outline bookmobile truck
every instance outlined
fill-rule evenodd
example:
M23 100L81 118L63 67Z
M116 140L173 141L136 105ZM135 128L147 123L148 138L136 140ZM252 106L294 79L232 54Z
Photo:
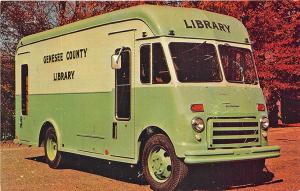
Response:
M17 45L15 73L16 79L16 141L22 144L44 146L46 160L50 167L57 168L62 164L64 153L73 153L108 160L140 165L145 179L154 190L174 190L188 173L188 166L195 164L208 164L250 160L259 166L264 166L265 159L280 156L280 146L268 146L268 129L269 123L264 98L259 83L255 67L248 33L242 23L233 17L196 9L143 5L94 17L25 37Z

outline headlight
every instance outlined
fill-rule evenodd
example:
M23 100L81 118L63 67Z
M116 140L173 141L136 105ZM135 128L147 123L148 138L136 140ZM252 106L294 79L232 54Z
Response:
M266 130L268 129L269 125L269 119L266 117L262 117L260 121L261 129Z
M199 133L203 131L205 127L204 122L200 117L197 117L193 118L191 122L192 126L192 127L194 130L195 131Z

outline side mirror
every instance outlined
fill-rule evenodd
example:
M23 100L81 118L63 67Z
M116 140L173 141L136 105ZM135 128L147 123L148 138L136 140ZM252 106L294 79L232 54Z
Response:
M121 58L121 54L123 50L125 47L121 47L123 48L119 49L119 53L117 54L112 55L111 60L111 68L114 69L120 69L122 65L121 60L122 60Z
M122 64L121 61L121 55L112 55L111 58L111 68L114 69L120 69Z

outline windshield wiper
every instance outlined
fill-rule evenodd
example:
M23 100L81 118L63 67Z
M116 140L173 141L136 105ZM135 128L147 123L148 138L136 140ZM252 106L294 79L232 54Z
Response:
M181 53L181 55L183 55L197 48L201 47L201 46L206 44L206 41L204 41L204 42L199 44L199 45L196 46Z
M209 54L203 56L206 57L202 60L208 60L214 57L213 55L207 55Z
M251 84L256 85L258 84L258 80L256 79L254 80L253 80Z

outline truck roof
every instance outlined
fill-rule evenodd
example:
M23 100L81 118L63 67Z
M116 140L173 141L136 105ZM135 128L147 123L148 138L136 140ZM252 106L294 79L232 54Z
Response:
M144 22L150 29L153 33L152 36L166 36L190 38L212 39L216 40L240 43L249 44L249 39L247 31L243 24L238 20L230 16L220 14L193 8L184 8L167 6L145 5L141 5L115 11L86 19L38 33L22 38L17 47L18 48L30 44L56 37L99 26L130 20L139 20Z

